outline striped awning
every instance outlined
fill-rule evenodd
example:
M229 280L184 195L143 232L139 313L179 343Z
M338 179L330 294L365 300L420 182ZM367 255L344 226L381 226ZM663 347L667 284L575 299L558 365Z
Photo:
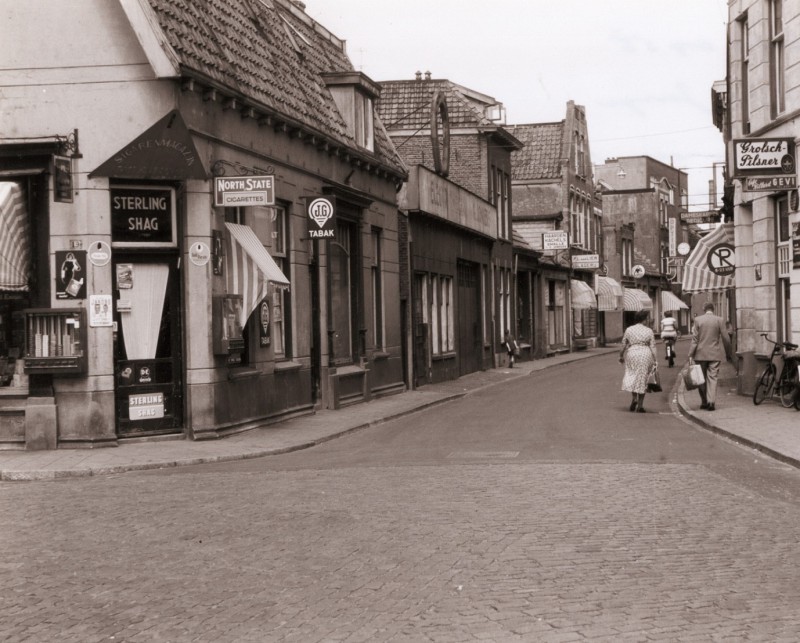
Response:
M663 311L676 311L682 309L687 309L690 307L671 292L662 290L661 293L661 306Z
M19 183L7 181L0 183L0 292L25 292L29 290L29 277L31 269L31 244L28 213L23 193Z
M241 325L243 329L251 313L268 294L268 282L282 288L287 288L291 284L250 227L226 222L225 226L230 232L225 257L225 274L227 293L242 295Z
M652 310L653 306L653 303L651 299L644 291L634 288L624 288L624 311L631 311Z
M593 290L589 285L584 282L579 280L571 279L571 307L574 309L588 309L597 308L597 301Z
M718 274L714 272L709 264L709 257L713 251L717 259L717 263L722 262L720 267L724 268L726 263L735 263L734 254L735 245L734 238L734 223L724 223L700 240L686 260L683 276L683 292L698 292L721 291L735 287L734 265L731 265L729 274Z
M624 298L622 286L614 279L610 277L597 276L597 294L598 310L603 311L619 311L623 310L623 302Z

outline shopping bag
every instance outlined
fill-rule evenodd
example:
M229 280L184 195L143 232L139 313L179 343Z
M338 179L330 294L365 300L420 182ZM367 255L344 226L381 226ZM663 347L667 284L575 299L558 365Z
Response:
M692 363L688 368L684 374L684 382L687 390L693 390L698 388L706 382L700 365Z
M662 392L662 388L659 373L657 368L654 368L650 373L647 383L647 392Z

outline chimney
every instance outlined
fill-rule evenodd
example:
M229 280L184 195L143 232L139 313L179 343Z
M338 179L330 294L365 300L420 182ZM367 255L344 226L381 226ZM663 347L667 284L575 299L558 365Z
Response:
M430 71L426 71L425 74L425 79L426 81L430 81L431 79L431 73Z
M421 81L422 77L422 72L420 71L416 71L415 76L417 81Z
M300 10L305 11L306 7L306 4L300 0L291 0L292 4L300 9Z

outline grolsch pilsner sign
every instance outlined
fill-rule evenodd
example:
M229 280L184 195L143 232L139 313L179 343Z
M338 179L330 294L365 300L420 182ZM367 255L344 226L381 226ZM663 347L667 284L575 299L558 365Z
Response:
M734 140L734 178L741 180L745 191L763 191L786 190L797 187L796 173L795 150L794 140L790 138L764 138L762 139L746 139Z
M325 197L317 197L308 200L307 209L307 218L309 237L313 239L331 239L335 238L335 208L332 200Z

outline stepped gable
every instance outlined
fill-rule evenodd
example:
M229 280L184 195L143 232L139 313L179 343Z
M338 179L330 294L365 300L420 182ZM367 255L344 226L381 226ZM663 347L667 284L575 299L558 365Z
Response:
M561 153L564 125L564 121L553 123L527 124L510 126L508 131L523 143L523 149L512 151L512 177L514 181L521 181L543 179L561 179Z
M281 115L366 155L372 154L358 147L348 132L346 124L322 78L322 73L355 71L342 42L288 0L148 0L154 12L168 44L178 56L183 74L214 85L271 112ZM376 157L392 170L405 174L405 168L377 118L375 125Z

